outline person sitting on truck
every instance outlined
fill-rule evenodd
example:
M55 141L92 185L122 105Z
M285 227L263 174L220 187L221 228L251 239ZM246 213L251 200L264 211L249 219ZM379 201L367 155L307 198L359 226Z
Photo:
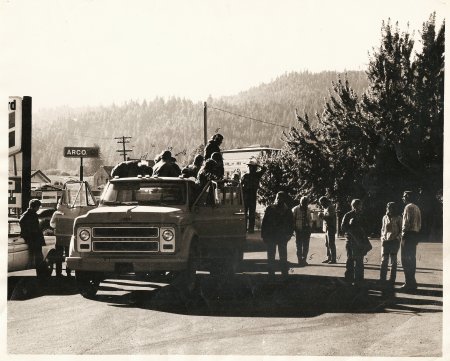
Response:
M197 154L194 159L193 163L187 166L182 169L182 176L185 178L191 178L189 177L197 178L197 176L202 166L204 158L202 154Z
M222 154L219 152L214 152L211 157L212 160L216 161L217 164L214 171L218 179L223 179L224 175L224 167Z
M212 159L208 159L200 170L197 176L196 183L199 192L201 192L208 182L212 180L216 181L220 179L217 175L216 170L217 166L217 162Z
M135 177L139 175L143 176L147 175L151 176L153 173L153 169L145 162L141 160L128 160L118 164L112 169L111 174L111 178L117 177L121 178L128 177Z
M181 170L176 163L176 159L172 157L171 151L166 150L160 154L160 160L155 166L153 172L153 176L164 177L177 177L181 175Z

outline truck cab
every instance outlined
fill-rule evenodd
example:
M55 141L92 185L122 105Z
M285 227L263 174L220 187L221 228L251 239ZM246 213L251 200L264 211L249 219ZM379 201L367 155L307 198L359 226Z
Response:
M66 260L68 267L76 272L77 283L81 294L86 297L92 297L96 294L100 281L112 274L133 273L137 274L175 272L184 280L188 289L192 289L195 282L195 274L198 269L205 268L213 273L218 271L218 265L230 272L234 272L242 254L245 241L245 222L240 184L232 181L208 182L202 189L191 179L168 177L139 177L111 179L105 188L98 207L75 219L70 245L70 255Z

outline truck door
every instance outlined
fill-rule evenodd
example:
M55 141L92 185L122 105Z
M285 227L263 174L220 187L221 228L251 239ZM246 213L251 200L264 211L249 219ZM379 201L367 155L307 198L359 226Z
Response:
M193 205L194 221L200 241L217 243L228 242L243 242L245 239L245 223L240 186L230 185L224 183L219 185L214 182L209 182Z
M52 218L51 224L55 229L56 242L60 245L69 246L70 240L73 230L73 226L75 218L84 214L98 205L86 181L69 181L64 186L61 199L58 204L57 209Z

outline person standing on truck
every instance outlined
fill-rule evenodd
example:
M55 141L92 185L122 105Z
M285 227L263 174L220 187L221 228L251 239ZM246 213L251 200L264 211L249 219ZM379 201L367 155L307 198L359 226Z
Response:
M21 229L21 235L29 247L30 257L28 268L35 268L37 271L43 263L43 259L42 248L45 244L45 239L43 234L39 226L39 221L37 213L42 203L37 199L31 199L29 202L29 207L22 215L19 220L19 222Z
M274 276L275 272L274 270L276 250L278 245L278 250L282 274L285 279L288 275L287 248L287 244L293 233L294 227L293 218L291 210L287 205L287 194L282 191L277 193L274 204L267 207L262 221L261 232L261 237L267 246L268 268L269 276Z
M259 188L261 178L266 171L266 167L259 165L256 160L252 159L247 164L249 171L242 176L241 181L245 211L246 225L249 233L254 233L255 221L255 217L257 198L257 192Z
M157 164L155 164L153 171L153 176L164 177L177 177L181 175L181 171L179 167L176 163L176 159L172 157L171 151L166 150L159 155L160 159Z
M223 137L221 134L217 133L218 134L213 135L206 146L204 150L204 157L205 161L211 158L212 154L216 152L221 153L220 146L221 145L223 141Z
M325 233L325 243L327 251L327 257L322 263L336 264L336 247L335 243L336 225L336 211L334 206L328 198L323 195L319 200L320 205L322 206L322 211L318 214L323 220L323 229Z
M303 267L308 265L307 260L309 249L310 240L311 232L310 224L311 216L311 212L308 207L308 198L304 195L300 200L300 204L296 206L292 209L294 219L296 238L297 255L298 261L299 266Z

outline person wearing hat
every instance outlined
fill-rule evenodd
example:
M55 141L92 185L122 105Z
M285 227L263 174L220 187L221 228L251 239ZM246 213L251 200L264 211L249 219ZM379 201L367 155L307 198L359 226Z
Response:
M257 199L257 192L259 188L261 178L266 171L266 167L259 165L255 159L251 159L247 164L249 172L244 174L241 179L241 183L243 192L243 197L245 210L246 224L248 224L247 229L249 233L253 233L255 225L255 215Z
M160 158L159 162L156 164L153 170L153 175L160 177L178 177L181 173L179 166L175 163L176 159L172 157L171 151L166 150L161 153L158 157Z
M217 152L219 153L221 152L220 147L223 141L223 137L221 134L217 133L212 136L208 142L204 150L204 160L210 159L213 153Z
M307 261L307 257L309 250L309 246L311 233L310 222L312 218L311 213L308 207L309 202L307 197L303 196L300 200L300 204L294 207L292 211L294 219L296 238L297 255L298 261L299 266L304 266L308 265Z
M417 283L415 278L416 268L416 250L419 239L419 233L421 229L421 212L418 206L414 202L414 193L411 191L405 191L403 194L403 201L405 205L402 222L401 251L401 260L405 276L405 284L400 289L400 291L413 291L417 289Z
M261 236L263 240L267 245L268 269L269 276L274 276L275 270L274 271L276 248L278 248L281 270L283 276L285 279L288 275L287 248L287 244L293 234L294 226L293 218L291 210L287 205L287 194L282 191L277 193L274 204L267 207L262 221L261 232Z

